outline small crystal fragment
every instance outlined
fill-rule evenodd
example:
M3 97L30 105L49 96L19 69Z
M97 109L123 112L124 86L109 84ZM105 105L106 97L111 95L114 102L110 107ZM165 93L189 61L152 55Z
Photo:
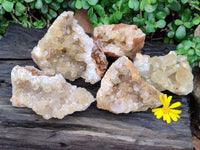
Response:
M97 93L97 107L117 114L122 113L126 113L138 111L144 111L148 109L148 108L152 108L157 107L161 105L161 103L159 99L159 95L162 94L152 86L147 83L142 79L141 79L140 75L138 71L131 61L125 56L124 56L122 57L121 57L112 64L105 74L102 80L101 81L101 86Z
M66 82L64 78L61 74L57 74L54 76L47 76L42 72L35 68L31 66L21 67L16 65L11 72L12 88L13 86L12 92L12 96L11 101L13 106L21 107L25 107L32 108L37 114L42 115L44 119L57 118L61 119L65 116L73 113L76 111L83 111L87 109L94 100L93 96L84 88L79 88L70 84Z
M39 67L43 71L48 75L54 75L60 73L67 79L73 81L80 77L84 78L86 82L93 84L97 82L101 79L101 75L104 73L99 69L95 59L91 57L93 51L97 49L94 43L92 38L91 38L86 34L81 26L77 24L77 20L75 20L73 16L73 12L68 12L63 12L54 22L48 30L44 37L39 41L37 46L33 50L31 54L34 61ZM100 56L104 59L105 64L101 64L105 67L107 66L105 58L106 58L102 51Z
M135 59L134 64L139 71L141 75L145 80L147 82L152 85L156 88L161 91L168 90L176 94L181 95L186 95L192 92L193 88L193 76L191 70L191 68L188 62L186 57L181 55L176 56L178 55L174 52L172 51L167 54L168 55L162 56L156 56L151 58L147 55L143 55L140 53L137 54ZM149 65L151 69L147 70L145 66Z
M142 49L144 45L145 35L136 25L116 24L117 25L112 24L114 25L102 25L95 28L93 34L98 46L106 55L111 56L118 57L122 56L126 56L132 59L135 57L136 53L140 51L141 47Z

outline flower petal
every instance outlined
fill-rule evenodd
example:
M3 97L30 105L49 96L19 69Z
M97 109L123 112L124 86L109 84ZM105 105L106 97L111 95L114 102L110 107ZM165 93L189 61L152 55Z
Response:
M169 106L167 96L167 94L164 94L163 99L165 103L165 106L168 107Z
M173 103L169 108L175 108L180 106L181 104L181 102L175 102L177 103Z
M170 114L166 114L166 121L168 124L171 123L171 119L169 115Z
M163 112L161 111L157 114L156 118L159 119L163 116Z
M177 114L173 114L178 118L179 118L181 117Z
M181 110L171 109L170 108L170 112L174 114L181 114L182 111Z
M160 100L164 107L165 103L163 99L162 96L162 95L159 95L159 98Z
M155 112L154 115L156 115L156 116L160 113L162 113L162 110L159 110Z
M168 114L163 114L163 119L165 122L166 119L166 115Z
M162 109L160 108L156 108L151 110L153 111L151 112L155 112Z
M178 122L178 118L176 117L177 116L172 113L169 113L169 115L172 119L172 120L176 122L177 120Z
M165 102L167 107L169 107L172 97L173 96L169 96L166 100L166 102Z

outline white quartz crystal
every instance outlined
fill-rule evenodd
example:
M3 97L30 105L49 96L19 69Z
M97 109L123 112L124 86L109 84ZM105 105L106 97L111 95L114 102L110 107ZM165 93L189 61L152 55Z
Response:
M157 56L150 58L150 56L146 55L142 55L141 53L137 53L134 63L134 64L140 73L143 79L147 82L152 85L156 88L161 91L168 90L176 94L181 95L186 95L192 92L193 88L193 75L191 71L191 67L187 61L187 56L177 55L173 50L166 55L164 56Z
M25 107L32 108L37 114L42 115L45 119L56 118L62 119L66 115L74 113L76 111L83 111L87 109L94 100L93 96L87 90L83 88L79 88L70 84L65 81L64 77L60 73L54 76L50 76L44 75L44 73L35 68L31 66L21 67L16 65L11 72L12 88L12 96L11 101L14 106L21 107Z
M114 113L118 114L119 113L126 113L138 111L144 111L148 109L148 108L152 108L160 106L162 104L161 103L158 96L162 94L152 86L147 83L142 79L141 78L139 73L136 68L130 60L125 56L124 56L122 57L121 57L112 64L105 74L101 82L101 85L99 91L98 89L96 100L97 98L97 107L101 109L107 110Z
M89 83L93 84L97 82L101 79L101 76L104 73L98 74L98 66L91 56L93 48L95 50L95 45L92 38L91 38L86 34L81 26L77 24L77 20L73 16L73 12L69 11L70 12L63 12L54 22L48 30L44 37L39 41L37 46L33 49L32 53L32 57L34 61L39 67L43 71L48 75L54 75L60 73L67 79L73 81L80 77L84 78L86 82L91 82Z

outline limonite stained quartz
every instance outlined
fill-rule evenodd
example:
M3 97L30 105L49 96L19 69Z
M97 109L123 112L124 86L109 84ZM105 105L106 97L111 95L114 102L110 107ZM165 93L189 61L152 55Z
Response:
M104 72L107 65L107 61L105 56L103 52L99 51L98 53L95 53L94 50L98 50L92 38L91 38L86 34L81 26L77 24L77 20L74 19L73 12L69 11L67 12L63 12L54 22L48 30L44 37L39 41L37 46L33 50L31 54L34 61L45 74L50 75L54 75L60 73L67 79L73 81L80 77L84 78L86 82L93 84L99 81ZM95 58L92 58L92 56L95 56L101 60L97 62ZM91 53L99 54L100 56L93 55ZM97 64L101 63L101 65Z
M123 56L116 60L110 67L105 74L102 80L101 81L101 85L99 90L98 90L96 99L97 101L97 107L117 114L122 113L126 113L140 111L144 111L148 109L149 108L153 108L157 107L161 105L161 103L159 99L159 95L163 95L159 91L152 86L145 82L141 77L135 66L133 64L126 56Z
M32 108L37 114L42 115L44 119L57 118L61 119L65 116L73 113L76 111L83 111L87 109L94 100L94 97L86 89L77 87L66 82L65 78L61 74L57 74L54 76L47 76L41 71L31 66L21 67L16 65L11 72L12 90L12 96L11 101L13 106L21 107L25 107Z

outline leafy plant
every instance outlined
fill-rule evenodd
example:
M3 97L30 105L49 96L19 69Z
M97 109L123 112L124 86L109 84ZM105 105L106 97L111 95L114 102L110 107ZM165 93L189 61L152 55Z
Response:
M13 22L18 23L24 26L24 27L35 28L39 28L48 27L53 20L61 13L65 10L69 9L68 0L54 0L56 1L50 0L0 0L0 34L1 36L5 31L5 29L9 23L9 22Z
M199 61L200 61L200 36L198 36L196 37L191 40L185 40L178 44L176 48L176 51L174 51L178 54L182 55L186 55L187 57L188 62L190 63L191 67L193 67L197 66Z

